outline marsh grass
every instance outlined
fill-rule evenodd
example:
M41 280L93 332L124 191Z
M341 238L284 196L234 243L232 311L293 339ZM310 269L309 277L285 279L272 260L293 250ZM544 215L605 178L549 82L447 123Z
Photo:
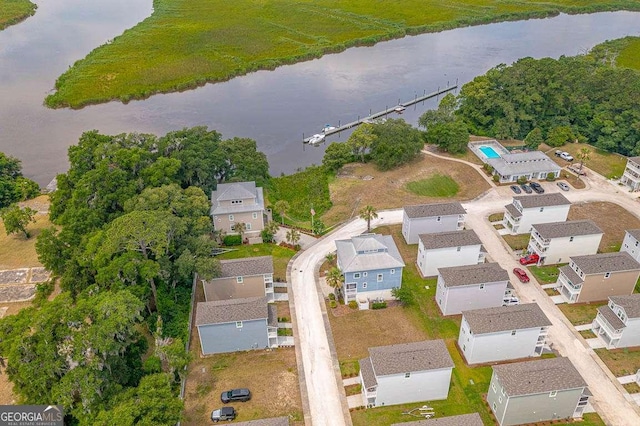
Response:
M37 5L27 0L0 0L0 30L1 30L9 26L20 22L35 13Z

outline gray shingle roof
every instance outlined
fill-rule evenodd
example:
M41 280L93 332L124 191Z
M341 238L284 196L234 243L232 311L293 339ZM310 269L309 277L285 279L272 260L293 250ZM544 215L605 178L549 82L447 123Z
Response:
M538 194L523 196L514 197L514 200L518 200L523 207L524 208L533 208L551 206L568 205L572 204L565 196L560 193L552 193L548 194Z
M484 424L479 414L477 413L473 413L469 414L466 414L454 416L437 418L414 421L402 423L395 423L391 426L483 426Z
M603 234L603 231L591 220L578 220L574 221L556 222L551 223L535 224L533 226L543 239L554 238L558 238L576 236L580 236L598 234Z
M482 244L481 240L473 230L462 230L460 231L454 231L426 234L420 234L419 238L426 250L427 249L436 249L450 247L477 245Z
M559 267L559 271L563 273L574 285L577 285L582 283L585 281L568 265L566 265L560 268Z
M629 157L628 159L632 161L637 164L640 164L640 156L636 156L634 157Z
M232 423L236 426L290 426L289 418L285 416L282 417L270 418L253 420L244 422Z
M615 252L611 253L604 253L589 255L570 257L571 260L586 274L595 274L607 272L618 272L636 270L640 270L640 264L631 255L626 252Z
M508 211L511 216L515 218L522 217L522 213L512 204L509 204L505 206L506 210Z
M442 216L466 214L466 211L460 202L452 202L450 203L441 203L405 206L404 211L409 218L418 218L427 217Z
M267 325L273 327L278 327L277 306L273 304L268 304L267 306L268 312L267 321Z
M359 361L360 371L362 376L364 388L366 389L371 388L377 386L377 382L373 368L370 358L366 358Z
M621 330L626 327L623 322L611 309L608 305L603 305L605 306L598 307L597 311L602 315L611 326L615 330Z
M198 302L196 309L196 326L210 324L215 324L240 321L246 321L260 319L267 319L269 314L266 297L256 297L252 298L248 298L205 302Z
M240 182L224 184L218 184L217 189L212 192L211 205L211 215L222 214L226 214L264 210L264 203L263 188L255 186L255 182ZM240 204L229 206L221 206L220 201L231 201L233 200L240 200L247 201Z
M640 242L640 229L634 229L630 230L626 230L627 234L628 233L637 240L639 240Z
M586 383L569 359L564 357L553 358L499 365L493 366L493 370L504 387L506 392L509 397L534 394L586 387Z
M405 265L392 237L388 235L368 234L364 234L348 240L335 240L338 262L343 273L405 267Z
M562 169L557 164L541 151L533 151L529 152L508 154L502 154L500 158L488 159L485 161L489 164L502 176L519 175L532 173L549 172L556 172Z
M511 330L534 328L549 326L552 324L542 310L536 303L524 304L472 310L461 312L469 325L470 331L474 334L479 334L492 333Z
M376 376L390 375L411 372L450 368L454 366L452 359L443 340L429 340L419 342L369 348L370 359Z
M449 287L470 285L494 282L507 281L509 280L508 272L500 267L499 263L484 263L473 265L438 268L438 272L442 277L445 287Z
M624 310L628 318L640 318L640 294L636 294L621 296L611 296L608 298L617 305L621 306Z
M221 274L219 278L223 278L269 274L273 274L273 260L272 256L262 256L258 257L242 258L237 259L225 260L220 260Z

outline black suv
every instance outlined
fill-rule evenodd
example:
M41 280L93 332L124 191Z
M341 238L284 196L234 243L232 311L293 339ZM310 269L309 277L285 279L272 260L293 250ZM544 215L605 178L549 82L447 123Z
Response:
M251 400L251 393L249 389L243 388L238 389L233 389L228 391L222 392L221 397L221 401L226 404L230 402L237 401L245 402Z
M233 407L222 407L222 408L212 411L211 415L211 419L213 422L226 421L230 421L235 419L237 414Z
M541 194L545 192L541 185L539 183L535 182L532 182L529 184L532 190L538 194Z

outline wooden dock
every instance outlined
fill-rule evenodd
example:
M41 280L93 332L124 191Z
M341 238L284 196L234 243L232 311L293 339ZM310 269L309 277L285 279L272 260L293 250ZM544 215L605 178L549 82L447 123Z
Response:
M356 120L333 128L322 130L318 133L324 135L325 137L357 126L363 123L368 123L392 113L397 112L398 107L403 109L407 107L438 96L442 94L450 92L458 87L457 85L449 86L443 89L438 89L437 91L419 96L416 95L414 99L406 102L400 103L392 107L376 113L371 114L368 116L360 118L360 117ZM309 137L303 137L303 142L308 143L316 135Z

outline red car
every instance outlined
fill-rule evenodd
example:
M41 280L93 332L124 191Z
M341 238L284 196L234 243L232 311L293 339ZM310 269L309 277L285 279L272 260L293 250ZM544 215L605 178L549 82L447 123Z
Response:
M519 259L520 264L523 265L537 264L540 258L539 255L534 253L535 254L530 254Z
M514 267L513 272L522 283L528 283L530 280L528 276L525 271L519 268L515 268Z

